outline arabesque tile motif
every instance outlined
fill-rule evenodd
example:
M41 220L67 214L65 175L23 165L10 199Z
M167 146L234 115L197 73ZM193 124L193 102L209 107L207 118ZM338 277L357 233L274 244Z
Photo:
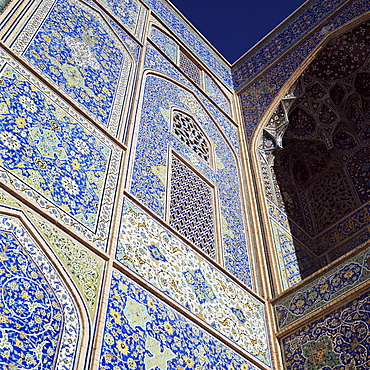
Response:
M125 200L121 221L121 230L119 235L116 258L121 262L164 293L186 308L264 363L270 364L269 350L265 324L263 304L231 280L187 245L129 201Z
M228 370L234 369L249 370L255 370L259 368L223 344L215 338L155 297L130 280L121 273L115 270L112 277L108 307L99 367L102 370L114 370L118 368L141 369L160 369L177 370L181 369Z

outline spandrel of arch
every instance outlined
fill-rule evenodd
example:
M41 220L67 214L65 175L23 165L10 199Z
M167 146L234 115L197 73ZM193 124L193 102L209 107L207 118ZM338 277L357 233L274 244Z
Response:
M45 254L31 236L18 218L0 214L0 271L2 290L0 297L0 340L1 344L0 363L4 368L43 369L69 370L75 368L77 359L81 332L81 320L73 298L58 273Z
M173 131L181 141L182 141L200 157L208 163L210 163L210 145L205 135L192 117L180 111L173 111Z
M349 249L343 246L350 242L353 249L354 240L363 240L353 237L363 232L369 224L369 220L359 219L359 211L370 202L370 129L370 19L331 38L294 83L265 124L260 136L258 148L266 197L280 215L280 220L286 218L285 223L278 221L286 234L293 240L296 248L296 268L302 272L298 255L298 249L304 248L312 257L318 267L322 266L344 254ZM334 234L333 242L323 247L320 241L325 233ZM349 216L353 218L350 229L340 226ZM292 281L287 286L295 285Z

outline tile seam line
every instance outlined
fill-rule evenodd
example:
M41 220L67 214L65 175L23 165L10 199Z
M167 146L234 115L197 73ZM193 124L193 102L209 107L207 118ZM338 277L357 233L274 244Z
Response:
M220 265L199 248L195 246L192 242L187 239L175 229L171 225L167 224L157 215L152 211L145 205L143 204L131 194L125 190L123 195L125 196L138 207L142 208L143 211L151 217L158 223L168 229L172 234L178 238L203 258L215 268L219 270L245 291L250 294L262 304L266 305L267 301L252 290L242 282L240 281L222 266Z
M260 369L267 370L271 370L271 366L264 363L252 354L220 332L205 321L197 317L196 314L187 309L171 297L165 294L158 288L143 278L115 259L112 264L114 268L128 277L158 299L163 302L182 315L191 322L194 323L223 343L225 346L229 347L244 358L256 365ZM268 348L270 352L270 341L268 341ZM265 311L264 313L264 319L265 317Z
M256 73L253 77L243 84L241 84L238 88L234 88L234 92L238 97L245 92L248 88L287 56L295 50L307 40L327 22L331 20L334 17L342 10L347 6L356 0L351 0L347 3L343 4L332 13L331 12L330 18L327 18L318 23L315 27L304 36L295 44L291 46L286 50L278 57L270 63L263 69ZM325 36L315 47L306 58L310 56L315 50L323 44L332 33ZM305 62L303 61L301 64ZM336 32L337 30L333 31Z
M97 129L102 133L112 142L125 152L127 151L127 147L114 136L102 125L96 122L94 118L89 116L89 114L87 113L74 102L72 98L68 96L65 92L59 90L54 86L52 82L45 77L33 66L27 63L24 59L14 52L0 40L0 47L8 54L15 59L17 63L21 65L24 69L28 70L35 78L43 84L57 96L60 97L67 102L67 104L75 110L78 114L82 116Z

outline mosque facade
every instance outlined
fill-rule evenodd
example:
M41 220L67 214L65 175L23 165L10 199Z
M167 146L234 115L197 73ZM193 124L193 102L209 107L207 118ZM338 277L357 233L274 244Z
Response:
M1 370L117 370L121 369L172 370L365 370L370 368L370 4L369 0L309 0L231 66L168 0L1 0L0 7L0 364Z

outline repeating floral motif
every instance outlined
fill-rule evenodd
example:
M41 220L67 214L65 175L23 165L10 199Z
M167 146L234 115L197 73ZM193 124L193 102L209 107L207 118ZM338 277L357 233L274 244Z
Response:
M227 114L231 114L230 108L230 104L229 100L215 82L206 74L205 77L205 91L208 96L210 96L213 101L217 103L220 108L224 110Z
M195 34L167 4L160 0L144 0L145 3L152 9L155 14L159 16L164 23L183 41L189 49L213 71L227 86L232 87L231 69L229 65L220 58Z
M249 370L258 370L256 366L186 319L157 298L148 293L139 286L117 271L113 271L108 308L99 368L103 370L112 370L120 368L139 369L171 369L176 370L183 369L208 370L219 369L230 370L234 369Z
M264 311L263 304L224 275L192 249L177 238L133 204L125 199L121 222L121 227L116 256L118 260L203 320L232 340L251 354L265 363L269 364L269 352L264 319Z
M370 304L370 300L368 292L353 301L329 314L299 329L282 340L283 349L286 361L286 368L291 369L317 370L322 369L332 370L347 369L365 370L369 368L370 364L369 358L370 344L369 326Z
M0 79L0 140L2 179L29 198L35 201L55 217L70 225L104 249L110 222L108 214L111 213L115 194L105 192L106 187L115 188L122 152L119 148L61 101L34 78L24 77L29 74L15 63L7 64L3 65ZM2 60L9 59L6 54L1 54ZM102 208L104 201L106 205Z
M118 132L122 114L123 104L128 88L128 80L133 64L132 59L123 44L115 35L106 22L97 12L81 2L72 0L60 0L54 1L44 0L45 5L51 8L46 17L44 12L42 24L38 26L37 33L33 29L36 25L32 24L37 21L38 17L34 17L15 41L12 49L19 52L43 74L65 92L98 121L108 128L115 136ZM39 12L46 11L40 8Z
M178 47L177 43L174 41L168 36L155 27L152 27L150 35L150 39L158 46L161 51L167 55L167 56L172 62L177 63Z
M321 22L335 12L346 0L325 0L323 1L317 0L306 6L288 22L281 28L271 35L256 48L246 55L237 64L233 65L232 70L233 81L235 90L239 90L259 73L273 63L280 56L290 48L295 46L300 40L317 26ZM322 29L321 33L325 36L331 27Z
M244 90L240 95L241 106L242 108L247 138L250 140L254 133L257 125L279 91L303 62L321 41L330 33L338 29L342 26L370 10L370 3L366 0L355 0L349 4L337 13L317 30L283 58L275 65ZM330 2L326 1L321 3L327 4Z
M224 114L201 93L199 89L194 86L186 77L176 69L152 47L148 44L146 52L145 67L159 72L174 79L185 86L197 96L197 97L211 114L227 138L232 144L233 150L239 154L239 141L238 128Z
M298 291L283 297L274 303L275 314L279 330L316 310L334 299L339 297L350 290L366 281L370 278L370 250L368 247L366 250L347 261L332 269L328 272L312 281Z
M80 319L72 298L58 274L39 247L35 244L32 238L17 219L2 215L0 219L0 265L2 293L0 299L0 315L1 319L0 330L1 337L0 364L7 369L39 369L43 368L54 369L73 369L79 341L80 329Z
M145 20L147 12L140 2L136 0L127 0L123 1L115 0L98 0L101 5L112 12L122 23L126 27L136 36L141 40L143 35Z
M244 224L241 206L237 163L234 155L230 147L212 121L209 115L190 92L171 82L161 77L149 75L146 79L141 114L137 123L137 132L138 136L131 181L131 193L159 216L163 218L165 213L166 188L167 144L194 166L201 174L218 188L221 219L222 225L222 234L226 268L246 285L251 286L251 282L248 257L248 249L246 244ZM175 135L170 131L170 114L172 108L187 112L194 117L214 146L215 169L211 168L191 150ZM162 144L159 148L157 144L160 138Z

